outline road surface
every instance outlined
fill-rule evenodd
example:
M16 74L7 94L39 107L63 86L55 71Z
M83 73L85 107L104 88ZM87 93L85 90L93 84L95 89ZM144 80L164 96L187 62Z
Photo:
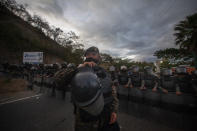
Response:
M74 122L73 107L69 100L68 95L65 100L60 100L54 97L49 97L43 94L36 94L18 99L6 102L0 104L0 130L3 131L74 131ZM118 116L118 121L120 125L122 131L179 131L186 130L184 131L194 130L197 120L196 116L190 115L184 115L180 113L177 113L148 106L138 104L134 103L125 103L120 100L120 110Z

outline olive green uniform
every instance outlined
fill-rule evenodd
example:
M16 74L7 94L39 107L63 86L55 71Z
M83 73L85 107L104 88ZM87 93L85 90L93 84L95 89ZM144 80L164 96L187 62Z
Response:
M75 112L74 110L75 118L75 131L98 131L99 128L103 127L104 123L106 123L106 117L102 117L97 120L93 121L90 121L86 122L82 121L80 111L79 111L80 109L75 106ZM72 80L72 79L76 73L76 69L62 69L62 70L56 73L55 76L55 82L56 86L63 86L64 84L65 88ZM111 104L109 105L110 109L109 109L111 113L113 112L117 113L118 112L118 108L119 104L117 96L116 88L112 86L112 95L113 99ZM111 114L107 114L110 116L107 118L108 124L110 119Z

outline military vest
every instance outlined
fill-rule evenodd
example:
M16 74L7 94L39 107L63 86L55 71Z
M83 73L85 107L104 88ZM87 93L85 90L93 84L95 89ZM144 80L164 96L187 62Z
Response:
M141 74L139 73L132 73L132 75L130 75L132 85L135 87L140 87L141 85L142 79L141 78Z
M126 85L128 82L128 78L129 78L127 73L125 72L121 72L118 76L118 80L120 85Z
M145 74L144 77L145 87L149 89L152 89L154 87L156 80L156 76L148 74Z
M190 84L191 80L189 76L190 75L185 75L187 74L183 75L178 75L176 78L176 85L177 83L180 88L180 91L184 93L194 93L193 88L192 90L191 83Z
M161 79L161 87L165 88L166 89L170 92L175 92L176 91L175 80L173 76L162 76Z

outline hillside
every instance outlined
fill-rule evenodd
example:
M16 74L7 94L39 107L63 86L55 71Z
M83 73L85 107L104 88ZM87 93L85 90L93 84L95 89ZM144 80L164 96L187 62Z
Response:
M0 9L0 62L4 62L7 61L11 63L22 63L22 60L23 52L35 51L39 51L44 52L44 63L52 63L64 61L67 55L66 52L67 49L61 46L51 39L47 37L39 30L30 25L19 17L13 14L13 13L6 9Z

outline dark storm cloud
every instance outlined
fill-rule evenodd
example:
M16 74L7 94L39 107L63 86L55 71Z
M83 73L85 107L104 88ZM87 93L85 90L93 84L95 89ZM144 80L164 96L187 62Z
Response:
M38 5L37 8L38 9L42 11L47 14L48 13L52 12L52 13L56 15L61 16L63 15L63 9L59 6L58 2L54 0L51 4L45 4L45 6Z
M197 12L197 0L33 0L35 1L27 0L16 0L18 1L29 4L30 11L42 14L42 16L46 16L47 20L53 24L59 25L61 27L65 29L68 28L75 31L85 40L91 42L84 46L94 45L99 47L102 52L109 53L114 56L130 58L137 60L144 60L151 61L155 59L153 55L154 52L159 49L174 47L173 29L176 23L185 18L185 16L190 15Z
M37 13L41 12L46 14L51 13L55 14L53 15L58 15L62 16L63 14L63 10L60 5L59 6L58 0L15 0L18 2L23 4L27 4L28 6L31 10L32 11Z

